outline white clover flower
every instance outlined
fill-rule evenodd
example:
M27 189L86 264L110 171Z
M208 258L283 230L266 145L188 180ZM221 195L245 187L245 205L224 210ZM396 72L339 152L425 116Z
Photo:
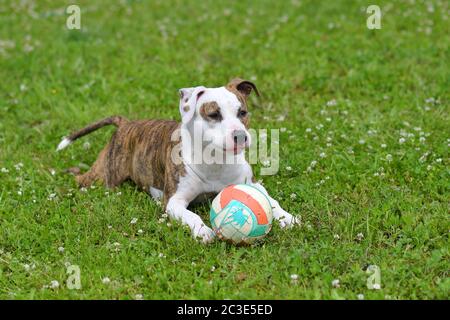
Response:
M286 132L287 129L285 127L281 127L283 128L280 128L280 132Z
M90 149L91 145L89 142L85 142L83 145L83 149L86 150Z
M63 253L65 250L65 248L61 246L59 247L58 248L58 252Z
M434 103L435 102L435 98L433 97L429 97L431 98L427 98L425 101L425 103Z
M333 237L335 240L339 240L340 238L341 237L337 234L334 234Z
M377 290L381 289L381 288L380 284L376 283L374 284L373 285L373 289Z
M358 241L362 241L364 237L364 234L362 233L358 233L356 237L356 238Z
M31 270L30 269L30 265L28 264L23 264L24 269L27 271Z
M389 162L391 162L393 160L393 156L391 154L387 154L386 156L386 160Z
M212 271L210 272L214 272L216 268L214 267L216 266L212 266L210 270Z
M55 289L59 288L59 282L56 280L52 280L50 284L50 288Z
M130 224L136 224L138 220L138 218L132 218L132 221L131 219Z
M334 288L339 288L340 286L340 281L339 279L335 279L331 281L333 282L331 283Z
M357 142L362 145L365 144L366 141L363 139L361 139Z
M388 146L385 144L381 144L381 148L386 148Z
M323 152L318 155L322 158L325 158L326 157L326 153Z
M419 138L420 143L421 142L425 142L426 140L426 138L422 136Z
M288 166L286 168L287 171L291 171L292 169L292 167Z
M291 199L293 200L297 198L297 195L294 193L293 192L290 196Z
M139 229L138 232L139 234L143 234L143 230L141 229Z
M31 44L26 43L23 48L23 51L26 53L28 53L34 50L34 46L30 45Z
M334 99L333 99L329 101L325 104L330 107L331 106L335 106L337 105L337 101Z
M143 300L144 299L142 294L136 294L135 296L135 300Z
M56 173L57 172L53 169L50 169L50 173L53 177Z
M298 280L299 276L296 274L291 274L290 276L291 280L295 280L294 281Z
M310 128L306 128L306 130L305 131L309 133L313 130Z
M364 294L358 294L357 297L358 300L364 300L365 299Z
M439 158L435 160L437 163L441 163L442 162L442 158Z
M397 141L401 144L402 144L406 141L405 138L401 137L403 138L401 138Z
M87 192L87 188L83 187L79 189L81 190L79 191L83 192Z
M110 278L106 277L102 278L102 283L105 284L109 284L111 282Z
M158 257L159 255L159 258L165 258L166 257L163 253L159 253Z
M47 199L50 201L51 201L56 198L56 193L53 193L49 195Z
M3 173L9 173L9 170L8 169L3 167L3 169L2 167L0 171Z

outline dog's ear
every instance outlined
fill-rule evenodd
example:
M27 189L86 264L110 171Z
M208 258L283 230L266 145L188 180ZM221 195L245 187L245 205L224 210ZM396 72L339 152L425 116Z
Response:
M238 78L233 78L226 86L226 88L231 91L240 93L246 100L253 90L258 95L256 96L260 96L259 92L256 86L253 82L246 80L245 80Z
M195 112L196 102L205 91L206 88L202 86L198 86L200 87L183 88L179 90L180 100L179 105L179 109L182 119L182 123L188 123L192 118Z

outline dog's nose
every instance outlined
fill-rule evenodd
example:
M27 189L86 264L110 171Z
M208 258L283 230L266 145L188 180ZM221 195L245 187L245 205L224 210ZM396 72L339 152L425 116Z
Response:
M242 145L246 143L247 141L247 135L245 131L243 130L235 130L232 132L232 136L235 144L238 145Z

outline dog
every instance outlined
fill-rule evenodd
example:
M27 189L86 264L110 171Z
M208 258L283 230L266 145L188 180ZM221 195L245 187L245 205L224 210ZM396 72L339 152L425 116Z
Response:
M205 243L212 242L216 234L207 226L198 215L188 209L190 203L218 193L225 187L232 184L251 184L267 195L272 207L274 219L278 220L282 228L289 227L299 223L299 219L282 209L277 201L270 197L266 189L254 179L251 167L245 159L244 150L250 146L248 99L252 92L259 93L254 83L236 78L224 86L216 88L207 88L203 86L180 89L179 109L181 116L181 122L170 120L145 120L131 121L119 116L114 116L101 120L73 133L62 140L56 149L60 151L79 138L107 125L113 125L117 128L110 141L100 153L96 161L87 173L76 175L76 181L80 187L87 187L98 181L110 188L116 187L127 180L131 180L138 186L150 194L155 200L160 201L168 215L189 227L194 238L198 238ZM195 143L198 136L202 136L199 143ZM234 161L222 161L226 158Z

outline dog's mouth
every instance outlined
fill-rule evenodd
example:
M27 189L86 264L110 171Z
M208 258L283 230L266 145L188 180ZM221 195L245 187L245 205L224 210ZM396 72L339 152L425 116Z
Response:
M235 155L240 153L244 150L246 146L244 145L236 145L234 146L232 147L234 148L228 148L228 149L224 147L223 150L225 152L229 152L235 154Z

